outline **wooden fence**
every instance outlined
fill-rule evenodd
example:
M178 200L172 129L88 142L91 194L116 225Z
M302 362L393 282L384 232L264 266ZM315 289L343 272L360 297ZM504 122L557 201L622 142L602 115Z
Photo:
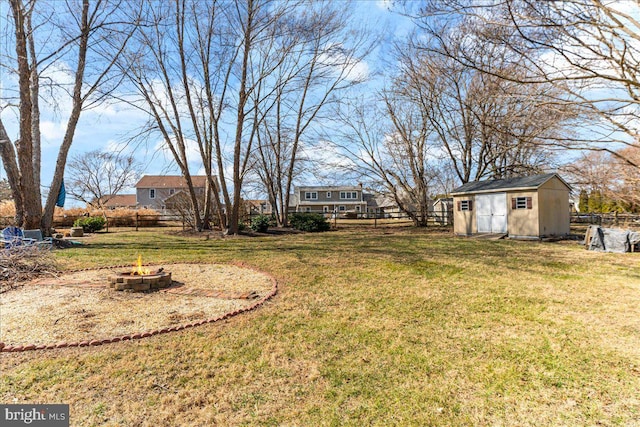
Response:
M329 214L325 215L334 227L341 226L371 226L375 227L382 226L413 226L413 221L407 213L400 212L388 213L349 213L345 214ZM139 229L149 227L181 227L186 230L190 226L181 215L142 215L138 214L127 216L109 216L107 211L106 217L107 222L105 227L107 231L111 227ZM607 226L640 228L640 215L634 214L619 214L615 213L599 214L587 213L589 214L571 214L571 224L595 224ZM429 213L427 224L433 226L452 226L452 212L444 213ZM63 229L72 227L75 221L83 216L55 216L53 223L54 228ZM0 229L14 224L14 217L0 217ZM245 215L243 221L247 226L258 214Z
M615 212L613 213L572 213L571 218L571 224L591 224L620 227L640 227L640 215L636 214L624 214Z

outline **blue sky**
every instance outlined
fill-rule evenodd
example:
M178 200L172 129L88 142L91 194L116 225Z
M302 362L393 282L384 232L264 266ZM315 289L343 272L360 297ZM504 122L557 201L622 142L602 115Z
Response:
M69 154L68 161L74 156L89 151L98 150L133 152L140 156L139 160L144 164L144 174L178 174L179 170L174 165L169 153L165 153L161 148L161 141L149 141L145 144L131 145L127 146L125 142L145 124L147 117L145 113L122 103L109 102L84 111L81 116ZM390 1L380 0L362 0L354 2L353 6L363 23L369 25L375 29L373 36L380 37L384 40L374 54L364 60L359 68L373 76L375 72L389 65L386 56L394 39L403 37L412 30L413 23L408 19L389 11ZM42 175L43 195L47 192L46 187L51 180L60 143L64 135L71 106L67 96L61 93L42 94L41 108L42 158ZM9 135L14 140L18 135L18 125L17 108L8 107L2 102L1 117ZM14 75L3 72L0 83L1 98L8 99L17 83ZM57 82L71 82L64 63L60 63L45 72L46 76ZM380 89L384 84L383 77L378 76L361 86L360 90L366 93ZM198 160L198 155L194 151L191 166L195 172L202 167ZM0 4L0 13L5 17L10 16L6 2ZM6 176L4 169L0 168L0 179ZM7 31L6 20L2 20L3 30Z

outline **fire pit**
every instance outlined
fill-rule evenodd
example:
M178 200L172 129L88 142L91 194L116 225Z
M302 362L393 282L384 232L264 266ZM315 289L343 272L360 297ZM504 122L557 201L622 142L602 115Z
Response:
M160 289L168 287L172 284L171 272L165 272L163 268L152 271L142 265L142 259L139 255L137 264L130 272L120 272L112 274L109 278L109 287L118 291L141 292Z

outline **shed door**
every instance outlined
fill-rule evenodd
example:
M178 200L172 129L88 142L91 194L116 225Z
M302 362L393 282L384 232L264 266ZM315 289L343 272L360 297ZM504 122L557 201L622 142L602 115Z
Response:
M476 195L476 202L477 230L480 233L507 233L507 202L506 193L494 193L496 194Z

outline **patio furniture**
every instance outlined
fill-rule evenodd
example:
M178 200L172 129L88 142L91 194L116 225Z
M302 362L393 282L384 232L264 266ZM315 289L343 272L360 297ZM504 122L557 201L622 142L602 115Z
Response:
M43 238L42 232L39 228L34 230L24 230L24 238L33 240L33 244L43 248L51 249L53 245L53 241L51 237Z
M35 240L30 238L25 238L23 230L18 227L13 226L9 226L2 230L2 236L0 240L6 250L32 245L35 243Z

